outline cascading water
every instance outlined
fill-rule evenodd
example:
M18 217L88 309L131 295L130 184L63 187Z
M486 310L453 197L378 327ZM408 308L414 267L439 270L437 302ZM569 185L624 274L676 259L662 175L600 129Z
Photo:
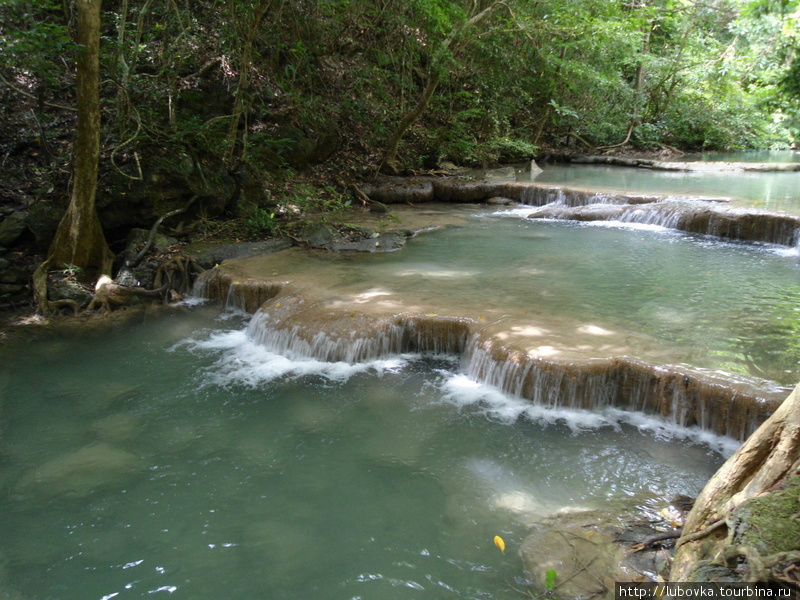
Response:
M271 351L297 358L307 358L330 362L361 363L408 353L425 353L459 355L463 373L476 380L484 382L511 396L527 400L538 406L596 411L613 408L660 416L681 427L697 427L742 441L776 408L779 399L763 400L762 390L704 373L657 367L628 358L574 362L534 359L518 351L509 350L491 339L474 332L475 324L468 320L437 317L407 316L388 317L374 321L357 316L326 313L322 324L318 316L308 314L317 310L294 312L302 302L282 296L275 311L269 303L254 314L247 329L248 336Z
M800 217L726 207L716 202L678 198L667 198L644 203L629 204L618 196L598 196L577 195L580 201L572 200L568 202L559 198L553 201L540 204L533 202L532 204L539 207L536 211L527 213L527 217L582 221L586 222L599 221L644 224L739 241L755 241L791 247L796 246L800 237ZM541 198L536 194L529 194L535 200Z
M42 339L6 356L0 444L0 589L11 597L106 598L180 594L200 600L224 597L320 597L335 588L348 598L416 594L514 598L528 584L516 553L528 547L553 555L546 534L580 522L612 524L656 515L673 494L694 495L727 455L783 395L778 378L796 378L797 356L782 344L796 303L796 263L766 250L677 236L475 216L428 237L421 237L398 255L347 256L293 252L226 263L200 278L195 291L235 309L221 315L202 307L162 316L99 340ZM507 553L498 552L491 540L496 534L505 538ZM770 382L752 373L779 366Z
M610 407L660 416L677 425L698 427L742 441L767 417L784 395L783 390L732 376L686 367L666 367L626 357L568 360L535 356L504 345L498 335L486 330L477 319L402 314L368 309L369 303L362 300L363 311L333 308L320 300L297 293L290 284L243 284L237 277L218 270L210 272L199 281L198 290L208 296L230 301L233 287L239 290L235 306L254 305L266 295L272 298L256 312L247 328L249 338L278 354L329 362L360 363L407 353L455 354L460 357L463 372L475 380L485 382L506 393L544 407L602 411ZM385 291L372 293L373 300L392 295Z
M12 598L56 598L65 599L180 596L200 600L261 597L266 589L275 598L316 598L340 591L343 597L488 597L511 600L528 584L518 553L530 530L564 514L617 523L619 514L654 516L674 494L695 494L722 460L709 446L731 452L724 439L706 438L650 422L621 420L597 413L538 408L458 375L451 360L400 356L363 363L333 363L274 354L245 334L242 312L200 307L154 316L145 323L88 340L42 337L10 352L3 346L3 418L0 436L0 594ZM422 317L390 323L385 338L404 347L433 351L469 344L462 321ZM491 541L496 534L505 538L506 554L501 554ZM267 305L289 300L281 294Z

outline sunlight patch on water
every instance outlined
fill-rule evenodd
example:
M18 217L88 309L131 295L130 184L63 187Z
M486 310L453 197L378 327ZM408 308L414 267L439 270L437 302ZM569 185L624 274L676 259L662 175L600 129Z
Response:
M356 294L350 301L357 304L362 304L367 303L376 298L380 297L391 296L392 292L382 289L374 289L360 294Z
M603 336L614 335L614 332L599 326L590 324L585 325L581 326L576 330L580 333L597 336Z
M397 276L403 277L418 276L428 278L440 278L444 279L465 278L473 277L477 274L476 271L463 270L445 269L432 267L428 268L420 268L404 269L396 272Z

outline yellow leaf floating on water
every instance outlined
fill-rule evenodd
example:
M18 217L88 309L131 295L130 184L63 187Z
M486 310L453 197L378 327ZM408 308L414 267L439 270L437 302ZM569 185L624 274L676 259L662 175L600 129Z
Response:
M438 316L437 313L426 313L425 316L428 317L434 317Z
M659 510L659 515L673 527L679 528L683 526L683 519L681 514L678 510L671 506L663 508L660 512Z
M498 535L496 535L493 540L495 545L500 551L504 553L505 549L505 543L502 537Z

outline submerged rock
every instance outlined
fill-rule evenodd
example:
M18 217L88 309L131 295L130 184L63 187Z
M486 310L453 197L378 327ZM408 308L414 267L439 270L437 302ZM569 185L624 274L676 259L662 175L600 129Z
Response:
M99 419L92 424L91 428L101 440L112 443L125 441L134 437L139 429L139 419L133 415L125 414L115 414Z
M645 505L664 504L661 500L653 498L633 505L632 499L602 510L562 511L551 515L534 524L518 551L536 591L544 593L550 588L558 598L597 598L614 596L615 581L654 581L666 575L677 534L668 523L650 515Z
M92 494L95 490L122 485L133 475L143 470L145 466L141 460L133 454L104 442L98 442L83 447L73 452L54 458L24 475L16 488L16 492L24 497L37 496L63 496L75 498L81 498Z

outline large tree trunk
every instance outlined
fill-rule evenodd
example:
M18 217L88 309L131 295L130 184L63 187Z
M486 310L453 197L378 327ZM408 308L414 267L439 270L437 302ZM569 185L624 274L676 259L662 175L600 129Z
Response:
M687 518L682 537L678 541L670 576L672 581L769 581L800 582L800 435L800 386L798 386L773 414L716 473L701 492Z
M76 139L73 153L74 159L74 175L72 192L69 206L59 225L49 251L48 262L50 266L73 265L82 269L87 277L95 277L109 271L113 256L108 247L95 208L100 142L99 63L100 16L101 0L77 0L77 41L80 46L77 68L76 84L78 114Z

